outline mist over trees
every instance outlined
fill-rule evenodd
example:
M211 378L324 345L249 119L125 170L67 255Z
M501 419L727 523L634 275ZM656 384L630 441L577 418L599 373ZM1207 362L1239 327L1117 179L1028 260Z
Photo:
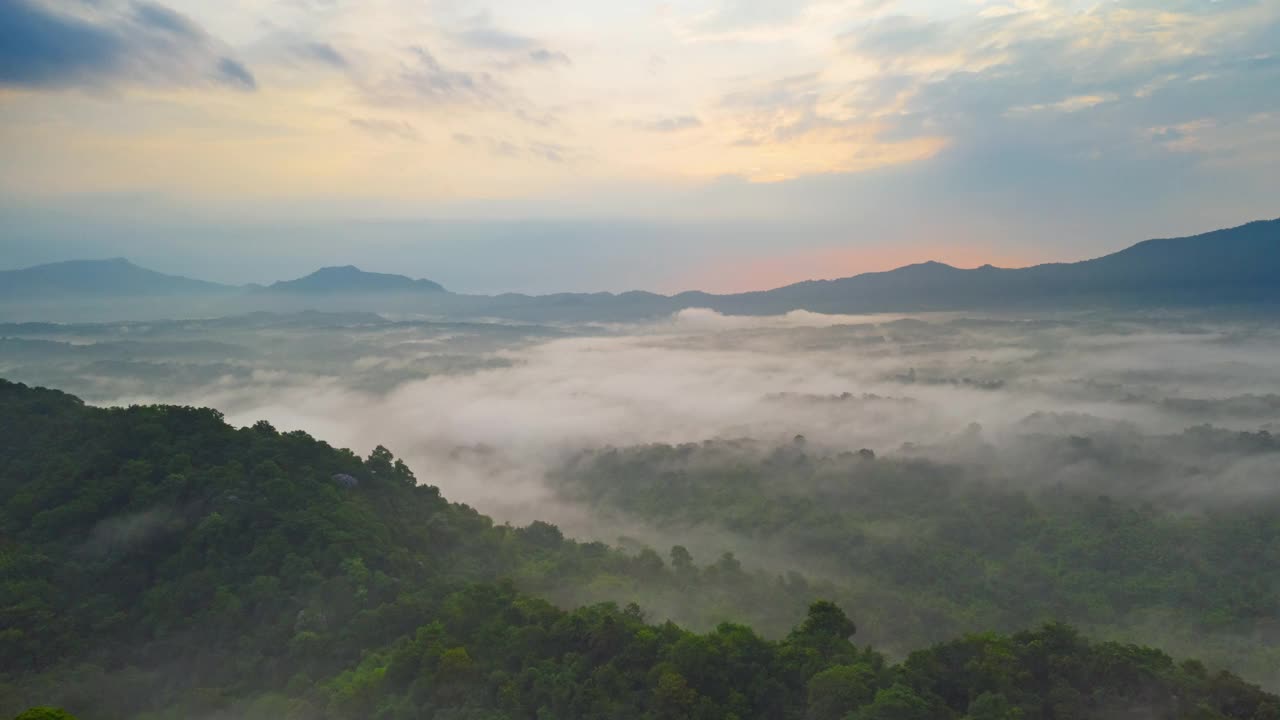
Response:
M365 458L263 422L235 430L212 410L169 405L96 410L65 394L0 383L4 548L0 611L5 623L0 707L5 713L51 699L83 717L367 717L866 718L1156 716L1272 718L1280 700L1237 678L1134 645L1089 642L1061 623L1009 636L973 635L914 654L896 666L869 647L852 643L858 626L838 605L815 599L787 636L773 641L727 621L701 636L669 623L650 625L639 606L608 603L565 612L494 577L537 564L538 576L569 584L594 581L604 574L674 575L676 582L748 585L732 555L699 572L683 549L672 549L670 571L651 552L630 557L599 544L575 544L545 522L522 528L498 525L466 506L450 504L381 446ZM35 708L26 716L58 716Z
M645 324L469 322L351 312L254 313L197 320L0 324L0 376L28 385L5 384L0 470L3 487L0 714L53 703L83 717L834 717L1266 717L1280 678L1279 496L1280 334L1266 312L1186 308L1157 311L736 316L694 308ZM804 627L857 628L838 641Z

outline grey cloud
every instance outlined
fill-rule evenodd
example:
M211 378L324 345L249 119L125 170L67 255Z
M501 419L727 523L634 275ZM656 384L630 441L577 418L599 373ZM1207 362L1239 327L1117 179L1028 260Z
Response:
M257 86L249 69L220 50L220 44L187 17L156 3L138 2L125 8L111 3L96 4L83 16L65 13L25 0L0 1L0 85L46 89L107 86L116 84L191 85L218 83L250 91Z
M529 37L503 31L488 25L482 25L465 30L455 34L455 38L470 47L490 50L511 51L528 50L536 45L536 41Z
M349 63L344 55L329 43L319 42L307 42L297 47L297 53L302 57L337 68L346 68Z
M1143 146L1153 130L1212 117L1217 126L1239 126L1234 138L1245 143L1250 133L1265 134L1245 122L1248 118L1270 117L1280 110L1280 62L1270 49L1280 34L1280 17L1256 24L1251 30L1202 39L1203 51L1174 56L1151 50L1163 40L1145 27L1104 42L1083 42L1091 26L1049 25L1031 16L1017 14L1000 17L972 17L938 21L899 16L882 18L838 36L846 51L877 62L882 70L870 79L844 85L828 83L819 75L792 76L743 88L722 96L721 104L742 117L746 130L736 143L746 145L790 139L818 129L876 122L883 142L925 137L945 137L951 145L939 159L972 164L972 178L1008 184L1000 178L1044 184L1079 175L1084 163L1125 168L1124 173L1162 172L1190 161ZM955 56L965 61L949 71L928 60ZM1217 147L1215 157L1224 159L1227 152ZM847 112L832 114L828 107L841 107Z
M139 2L134 4L134 14L139 22L150 27L176 35L188 38L198 38L203 36L203 31L189 19L176 12L158 4L147 2Z
M1126 0L1124 4L1131 8L1183 13L1199 15L1209 15L1229 10L1259 6L1269 0Z
M528 59L535 64L542 65L567 64L571 64L571 60L565 53L556 51L551 51L544 48L539 48L528 52Z
M779 2L778 0L724 0L720 7L702 18L695 26L697 30L708 32L721 32L753 28L784 23L795 19L803 13L808 3L800 0Z
M348 122L352 126L362 130L372 135L406 141L420 141L420 135L416 127L406 121L371 118L353 118Z
M224 57L218 61L217 69L219 74L230 84L238 86L246 90L256 90L256 79L244 65L233 59Z
M666 133L676 132L701 127L703 123L696 115L683 115L660 118L636 123L637 128L651 132Z
M507 139L471 135L466 133L455 133L452 137L457 144L468 146L479 146L495 156L508 158L529 157L553 163L563 163L575 158L579 155L573 148L559 143L550 142L532 141L519 144Z
M432 104L452 104L456 103L487 104L494 102L504 91L490 73L461 71L444 66L430 51L423 47L410 48L413 60L405 65L400 76L402 88L410 93L415 100L428 102Z
M513 115L518 119L529 124L541 127L549 127L558 123L559 119L551 112L535 111L531 112L522 108L518 108L513 111Z
M943 23L907 18L888 18L842 36L848 50L896 69L868 84L868 96L892 97L877 86L890 77L901 86L903 76L912 72L901 62L914 57L962 53L976 69L921 74L908 80L909 99L903 112L894 112L892 133L899 137L940 130L963 139L968 133L1006 132L1001 126L1016 124L1007 113L1020 108L1046 108L1071 117L1062 121L1064 132L1076 136L1081 125L1090 126L1091 136L1118 139L1146 126L1184 123L1207 115L1236 117L1280 108L1280 92L1275 91L1280 69L1267 61L1274 29L1280 25L1275 19L1249 32L1205 38L1206 51L1170 57L1150 51L1153 45L1164 43L1159 37L1130 37L1101 44L1081 42L1088 29L1059 29L1051 33L1016 16L958 20ZM1080 115L1081 104L1067 101L1087 97L1114 99L1116 106ZM1220 6L1200 12L1219 12L1248 3L1199 4ZM1024 122L1044 123L1044 118L1020 118ZM1219 77L1218 82L1196 82L1205 77Z
M481 51L499 56L499 65L506 68L515 68L521 66L543 66L568 65L572 62L568 55L561 51L550 49L533 37L510 32L497 27L488 14L484 13L473 19L470 26L465 29L451 33L450 37L455 43L467 49Z
M902 52L914 52L937 47L945 38L945 27L944 23L907 16L892 16L879 19L862 28L847 32L839 37L849 50L879 55L890 55Z
M488 143L491 151L496 155L507 157L518 157L522 152L512 142L505 140L489 140Z
M558 143L535 142L528 145L528 151L534 156L553 163L560 163L565 162L571 151L568 147Z
M75 18L56 14L19 0L0 3L0 82L11 85L35 87L71 85L101 73L104 66L116 63L125 53L122 39L109 30Z

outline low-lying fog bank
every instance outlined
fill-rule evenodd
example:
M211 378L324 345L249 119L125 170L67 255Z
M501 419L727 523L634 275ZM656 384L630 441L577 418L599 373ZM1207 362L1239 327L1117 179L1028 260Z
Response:
M773 317L729 317L707 310L688 310L659 323L559 326L390 320L370 313L263 315L181 322L0 326L0 377L67 390L100 405L155 402L213 406L241 426L265 419L282 430L299 429L362 454L382 444L406 460L419 479L503 522L554 521L570 536L666 552L674 544L686 545L701 565L732 551L745 567L780 573L797 570L821 583L858 617L864 638L893 653L973 629L1020 627L1061 616L1101 636L1141 640L1238 669L1257 681L1280 687L1280 628L1264 620L1278 612L1276 579L1252 569L1280 560L1274 520L1280 512L1280 366L1280 330L1269 318L1171 314L835 316L801 312ZM564 603L616 598L603 588L565 590ZM674 605L649 611L688 621Z
M1273 456L1242 451L1228 440L1187 440L1187 428L1208 424L1231 431L1268 431L1280 423L1280 331L1267 323L1169 316L1064 315L1060 317L830 316L801 312L775 317L731 317L704 310L687 310L660 324L567 327L391 322L365 315L251 316L249 320L71 326L11 325L0 328L0 373L14 380L55 386L104 404L164 402L215 406L240 425L265 418L282 429L303 429L334 444L365 450L382 443L407 459L422 480L501 519L523 522L538 518L577 523L548 493L542 477L573 453L586 448L741 437L780 443L800 434L820 448L914 455L988 466L993 474L1021 482L1106 482L1116 463L1132 461L1115 490L1159 484L1158 493L1219 501L1270 493L1278 486ZM1046 436L1091 437L1090 452L1050 453ZM1151 467L1134 475L1139 459Z

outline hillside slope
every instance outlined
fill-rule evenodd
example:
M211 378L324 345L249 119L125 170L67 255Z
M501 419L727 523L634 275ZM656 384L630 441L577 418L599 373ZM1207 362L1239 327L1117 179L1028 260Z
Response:
M0 271L0 300L31 300L49 297L159 297L171 295L223 293L234 290L230 286L161 273L138 266L122 258L104 260L78 260L46 264L18 270Z
M294 280L277 282L267 287L267 291L279 293L394 293L417 292L443 292L444 288L439 283L424 279L413 279L402 275L367 272L353 266L347 266L322 268L306 276Z
M1280 713L1280 700L1226 673L1211 674L1196 662L1177 663L1156 650L1110 643L1092 644L1061 624L1014 636L976 635L914 654L900 666L848 641L856 627L837 606L815 601L786 639L767 641L743 625L724 624L705 636L645 622L640 607L605 604L566 613L505 583L475 584L487 577L535 573L560 585L611 571L691 584L691 597L702 594L698 582L736 583L736 592L750 597L753 582L728 563L700 573L677 551L670 571L652 552L629 558L600 545L574 544L542 522L523 529L497 526L465 506L450 505L381 447L364 460L297 432L281 433L265 423L234 430L213 410L178 407L91 408L62 393L0 382L0 674L0 715L34 705L59 704L83 718L715 718L825 718L838 719L1147 717L1273 719Z

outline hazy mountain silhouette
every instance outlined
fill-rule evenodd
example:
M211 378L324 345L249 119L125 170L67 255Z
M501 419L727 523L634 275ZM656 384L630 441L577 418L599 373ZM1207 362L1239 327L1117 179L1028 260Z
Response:
M1271 300L1280 299L1280 218L1183 238L1148 240L1113 254L1074 263L1051 263L1013 270L988 266L964 270L933 261L892 270L827 281L807 281L769 291L726 296L745 306L821 310L896 309L940 309L1060 301L1144 303Z
M532 297L509 295L492 298L487 313L520 319L621 318L657 315L691 307L704 307L732 314L777 314L799 309L832 313L1101 305L1143 305L1280 302L1280 222L1279 218L1183 238L1148 240L1111 255L1074 263L1054 263L1014 269L997 268L989 265L967 270L933 261L840 279L806 281L770 290L724 295L690 292L668 297L648 293L598 294L562 294Z
M106 297L140 297L198 293L205 294L232 291L234 287L178 276L165 274L140 267L121 257L103 260L75 260L41 265L18 270L0 271L0 298L19 300L56 296Z
M276 282L265 289L272 292L307 293L370 293L393 292L444 292L444 287L434 281L423 279L413 279L402 275L366 272L354 266L325 267L299 279Z
M627 320L657 317L695 306L736 314L777 314L799 309L833 313L934 310L1269 303L1280 301L1280 222L1279 218L1183 238L1149 240L1096 259L1012 269L989 266L965 270L934 261L834 280L811 280L770 290L724 295L690 291L669 297L647 292L480 296L450 293L437 283L393 274L364 272L353 266L326 267L304 277L267 286L234 287L153 272L121 260L65 262L0 273L0 297L7 301L59 299L64 316L68 300L169 298L162 309L171 316L194 311L171 299L187 294L202 316L258 309L316 308L329 310L410 312L453 317L493 317L535 321Z

